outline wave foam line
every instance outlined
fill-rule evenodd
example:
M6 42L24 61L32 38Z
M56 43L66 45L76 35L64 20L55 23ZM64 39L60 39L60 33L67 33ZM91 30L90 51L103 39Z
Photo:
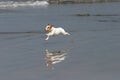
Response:
M33 7L40 6L46 7L50 4L46 1L32 1L20 2L9 1L5 2L0 2L0 8L10 8L23 7L31 7L29 6Z

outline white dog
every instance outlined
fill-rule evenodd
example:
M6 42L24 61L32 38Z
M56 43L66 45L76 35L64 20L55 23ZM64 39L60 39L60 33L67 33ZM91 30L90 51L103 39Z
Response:
M49 24L47 25L45 30L47 31L45 32L49 32L45 35L47 35L47 38L44 40L48 40L50 36L59 35L60 34L67 35L71 35L62 28L61 27L57 28L53 27L53 26Z

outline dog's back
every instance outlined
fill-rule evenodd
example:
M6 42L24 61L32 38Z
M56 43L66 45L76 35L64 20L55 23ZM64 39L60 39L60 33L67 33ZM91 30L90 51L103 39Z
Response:
M54 28L53 30L55 35L61 34L65 35L69 34L69 33L65 31L62 27L58 27L60 28Z

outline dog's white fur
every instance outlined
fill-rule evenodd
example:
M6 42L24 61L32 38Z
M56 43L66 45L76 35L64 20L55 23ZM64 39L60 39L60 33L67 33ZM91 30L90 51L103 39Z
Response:
M53 27L52 25L48 24L46 27L46 31L49 32L45 35L47 35L47 38L44 40L48 40L50 36L59 35L60 34L67 35L71 35L62 28L61 27L57 28Z

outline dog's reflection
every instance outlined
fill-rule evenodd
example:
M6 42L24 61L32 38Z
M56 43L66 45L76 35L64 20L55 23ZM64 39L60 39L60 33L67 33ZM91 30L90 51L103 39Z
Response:
M46 59L46 64L49 69L54 69L53 65L57 63L61 62L65 60L67 54L66 51L62 50L50 52L46 49L45 54L46 52L45 61Z

